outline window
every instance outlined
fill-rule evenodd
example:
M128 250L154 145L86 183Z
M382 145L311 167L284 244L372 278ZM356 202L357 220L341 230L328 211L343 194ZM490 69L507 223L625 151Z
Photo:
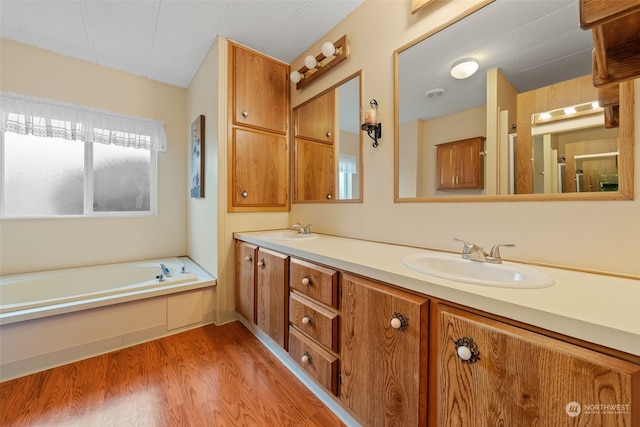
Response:
M27 98L25 102L11 102L12 95L22 101L24 97L2 93L2 132L0 136L0 176L2 217L38 217L78 215L155 215L156 185L156 151L166 151L166 139L161 122L121 116L106 112ZM37 115L28 112L37 108Z
M356 157L354 156L343 154L339 154L339 175L338 179L339 183L339 199L349 199L353 198L353 186L354 176L357 172Z

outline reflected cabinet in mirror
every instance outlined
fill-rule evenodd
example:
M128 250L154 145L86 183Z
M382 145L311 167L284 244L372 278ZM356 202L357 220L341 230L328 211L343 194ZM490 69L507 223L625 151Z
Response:
M395 138L395 201L554 200L609 200L633 198L633 80L598 89L593 85L592 70L593 37L591 32L580 29L578 1L496 0L396 51L395 82L396 109Z
M293 118L294 128L292 156L293 174L293 202L310 202L361 201L362 166L361 161L361 134L359 125L361 84L360 71L293 109Z

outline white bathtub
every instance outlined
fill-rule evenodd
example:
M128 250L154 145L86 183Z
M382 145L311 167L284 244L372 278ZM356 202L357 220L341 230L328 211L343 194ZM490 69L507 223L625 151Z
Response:
M144 261L65 269L23 274L0 276L0 325L79 310L200 288L215 285L215 279L187 257L178 258L174 257ZM170 269L171 275L160 282L156 277L162 273L161 262Z
M143 342L219 320L214 305L216 279L187 257L179 257L23 274L0 276L0 382L17 377ZM155 279L161 273L160 262L171 270L171 276L162 281ZM186 271L181 273L183 265Z

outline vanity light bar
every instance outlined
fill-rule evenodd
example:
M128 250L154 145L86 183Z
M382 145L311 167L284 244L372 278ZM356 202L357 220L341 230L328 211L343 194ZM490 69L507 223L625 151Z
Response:
M349 57L348 39L346 34L332 44L329 41L323 44L321 53L314 57L310 55L305 58L305 65L297 71L292 72L290 78L292 82L296 83L296 89L299 90L324 73ZM330 49L330 45L334 48Z
M594 101L572 106L564 107L540 113L532 114L532 125L538 125L555 121L578 117L593 114L600 113L604 110L597 101Z

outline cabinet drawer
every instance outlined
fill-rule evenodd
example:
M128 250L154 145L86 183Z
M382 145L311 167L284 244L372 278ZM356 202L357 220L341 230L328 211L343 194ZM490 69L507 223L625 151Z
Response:
M293 292L290 295L290 304L289 319L290 323L321 344L338 353L338 315L337 313L322 307L303 297Z
M336 271L331 269L319 266L303 261L291 258L290 279L290 286L298 292L327 305L337 308L337 296L338 276Z
M290 329L289 336L289 354L304 370L308 374L315 379L318 383L337 396L338 394L338 358L320 347L307 337L294 329Z

